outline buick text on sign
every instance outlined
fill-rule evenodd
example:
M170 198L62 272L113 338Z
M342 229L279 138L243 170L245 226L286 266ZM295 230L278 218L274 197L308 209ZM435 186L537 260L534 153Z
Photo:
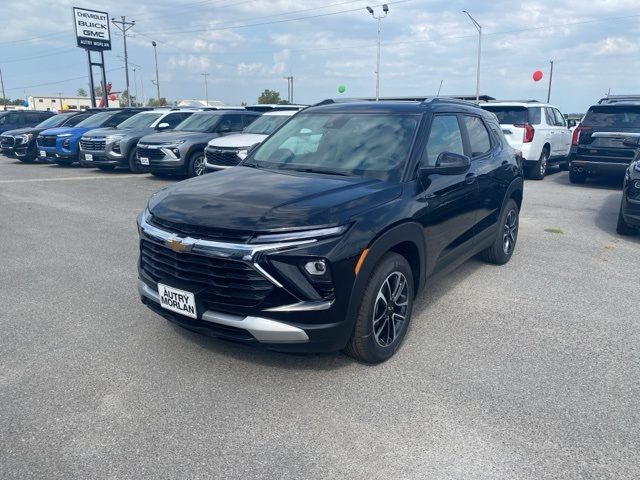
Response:
M83 9L75 7L73 9L74 20L77 42L77 46L90 50L111 50L109 18L108 13L99 11Z

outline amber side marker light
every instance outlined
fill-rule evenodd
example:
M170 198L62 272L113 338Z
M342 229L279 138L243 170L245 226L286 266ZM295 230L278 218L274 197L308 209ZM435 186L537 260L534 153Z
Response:
M354 269L355 273L357 277L364 261L368 254L369 249L365 248L361 253L357 262Z

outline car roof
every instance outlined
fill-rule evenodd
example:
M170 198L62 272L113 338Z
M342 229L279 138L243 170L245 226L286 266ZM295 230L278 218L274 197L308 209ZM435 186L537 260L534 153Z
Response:
M350 99L329 99L307 108L305 112L309 111L334 112L359 112L382 113L421 113L430 112L451 111L451 107L454 106L456 111L480 114L490 114L482 109L476 104L469 101L445 97L425 97L414 100L391 100L381 99L378 101L374 100Z
M273 111L269 111L265 112L262 116L292 116L297 113L298 113L298 110L275 110Z
M479 104L481 107L502 106L508 106L531 107L548 107L557 108L551 104L539 102L535 100L523 101L512 101L508 100L506 101L493 101Z

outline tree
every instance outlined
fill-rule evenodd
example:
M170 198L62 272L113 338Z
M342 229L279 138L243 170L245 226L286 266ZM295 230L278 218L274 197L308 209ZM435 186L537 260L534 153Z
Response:
M121 106L127 106L128 104L128 96L129 98L128 90L125 89L124 91L120 93L120 97L119 101ZM131 96L131 106L137 106L137 100L135 96Z
M148 106L155 107L165 106L167 105L167 101L165 97L160 97L159 101L155 98L150 98L148 101Z
M83 88L78 88L76 94L79 97L87 97L87 93L85 89Z
M258 104L277 104L281 102L280 93L274 90L265 89L262 93L258 99Z
M95 86L94 89L94 96L97 98L101 98L103 94L103 91L101 86Z

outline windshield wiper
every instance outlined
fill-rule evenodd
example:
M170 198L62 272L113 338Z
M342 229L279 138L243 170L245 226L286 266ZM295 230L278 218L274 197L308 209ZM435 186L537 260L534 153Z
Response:
M282 166L277 168L280 170L288 170L307 173L315 173L332 175L343 176L352 176L347 173L342 172L334 170L316 169L309 167L290 167Z

